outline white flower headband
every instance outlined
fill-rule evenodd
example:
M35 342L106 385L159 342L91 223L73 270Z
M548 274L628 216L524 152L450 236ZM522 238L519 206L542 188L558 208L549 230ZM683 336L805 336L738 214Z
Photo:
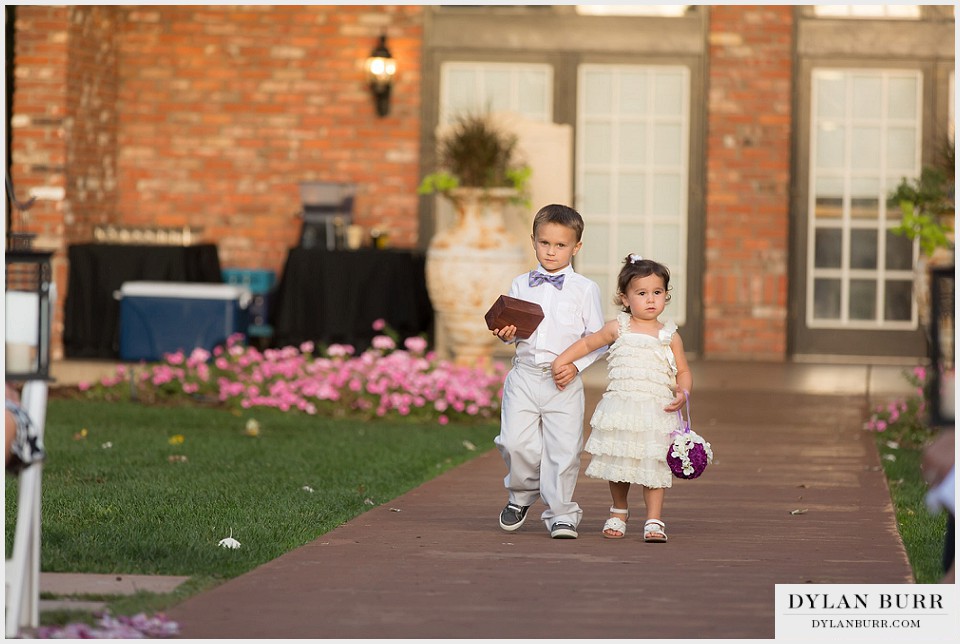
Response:
M630 263L633 264L643 260L642 256L638 254L631 254L629 255Z

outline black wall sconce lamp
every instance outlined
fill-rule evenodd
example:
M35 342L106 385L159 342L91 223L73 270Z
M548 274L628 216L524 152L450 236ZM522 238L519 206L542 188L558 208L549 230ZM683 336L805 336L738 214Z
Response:
M396 62L386 45L386 35L381 35L378 43L365 62L365 68L371 92L374 98L377 114L382 117L389 113L390 97L393 79L396 73Z

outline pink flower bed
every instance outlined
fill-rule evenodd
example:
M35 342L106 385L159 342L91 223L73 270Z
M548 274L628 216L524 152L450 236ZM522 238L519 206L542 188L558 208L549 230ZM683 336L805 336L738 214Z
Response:
M398 339L384 333L373 338L371 348L357 355L353 346L333 345L318 353L312 343L262 351L244 344L242 335L233 336L211 353L202 349L165 355L164 362L140 366L136 371L121 364L114 375L95 383L80 383L79 388L88 398L121 399L133 395L145 401L168 399L202 400L245 409L268 407L288 411L335 416L380 417L398 416L431 419L441 424L473 418L491 418L498 414L506 367L496 363L489 369L461 367L427 352L427 341L420 337L406 338L399 349Z

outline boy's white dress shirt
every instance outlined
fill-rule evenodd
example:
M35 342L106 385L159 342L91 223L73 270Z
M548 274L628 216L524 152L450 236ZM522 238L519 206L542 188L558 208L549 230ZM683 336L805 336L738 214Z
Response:
M546 316L535 332L526 340L517 340L516 358L527 365L550 366L556 357L577 340L600 329L605 322L600 305L600 291L596 283L577 273L569 265L553 275L564 275L563 289L558 289L547 282L533 287L529 286L528 272L514 278L508 296L540 304ZM600 349L574 362L581 373L604 353L605 349ZM538 264L537 271L547 273Z
M516 339L516 354L513 367L505 379L501 416L501 434L494 440L509 470L504 480L511 502L528 507L541 497L547 507L541 516L548 531L556 521L565 521L577 527L583 512L572 499L579 472L583 438L584 402L582 379L577 377L561 392L554 383L551 366L555 358L577 340L600 329L604 323L598 285L568 267L552 275L565 275L561 290L547 282L531 288L527 272L515 278L509 291L509 296L540 304L546 317L528 339ZM606 351L604 347L574 362L581 372ZM539 265L536 270L546 273Z

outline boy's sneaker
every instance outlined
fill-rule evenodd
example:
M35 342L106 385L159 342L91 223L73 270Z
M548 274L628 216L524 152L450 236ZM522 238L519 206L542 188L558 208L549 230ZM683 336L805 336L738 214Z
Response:
M512 503L508 503L500 513L499 524L502 529L506 531L514 531L520 528L525 521L530 506L522 506Z
M574 525L563 521L559 521L554 523L551 529L551 538L558 539L575 539L578 537L578 533Z

